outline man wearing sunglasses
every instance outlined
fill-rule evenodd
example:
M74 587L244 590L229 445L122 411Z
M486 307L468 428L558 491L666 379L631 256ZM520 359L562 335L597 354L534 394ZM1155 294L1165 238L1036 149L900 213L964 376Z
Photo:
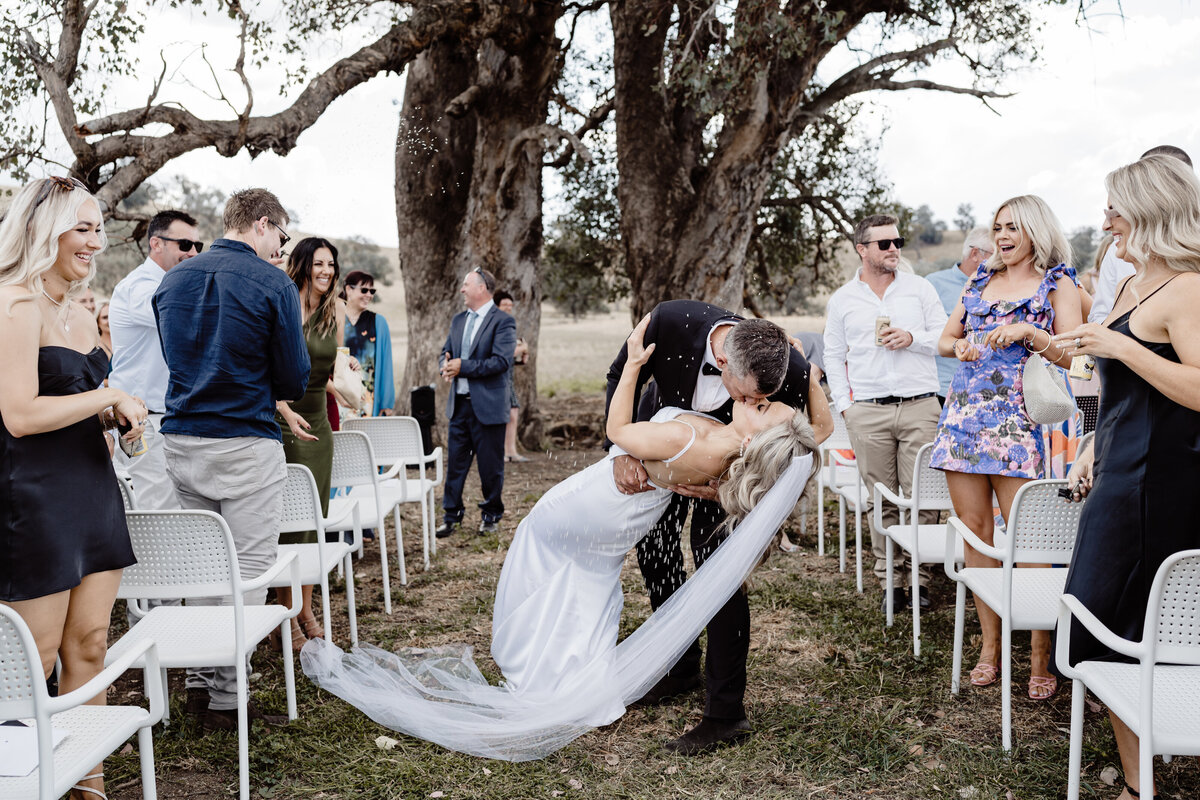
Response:
M910 489L915 457L919 448L933 440L940 416L939 387L936 363L936 343L948 319L935 288L924 278L898 270L904 240L899 234L895 216L871 215L858 222L853 236L861 266L851 280L836 291L828 302L825 335L825 360L834 413L842 413L865 485L872 488L879 481L891 490ZM928 570L922 570L918 587L905 588L907 572L902 552L893 562L893 611L915 601L928 606ZM870 526L876 578L886 587L886 540L876 528L870 505L865 510ZM884 527L898 523L898 509L890 505L881 510ZM923 512L920 523L937 524L937 512Z
M149 411L144 438L148 453L131 459L118 448L114 448L114 460L118 473L127 473L132 479L139 507L148 510L168 510L181 508L174 486L167 473L159 428L165 408L168 374L151 301L167 272L202 249L196 219L182 210L165 210L156 214L148 224L148 259L117 283L108 309L114 349L110 385L144 399Z

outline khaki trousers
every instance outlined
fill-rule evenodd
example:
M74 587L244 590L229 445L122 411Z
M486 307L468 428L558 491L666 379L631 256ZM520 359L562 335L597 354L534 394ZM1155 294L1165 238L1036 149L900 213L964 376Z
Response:
M906 495L910 492L916 455L920 447L934 440L941 410L936 396L919 400L885 405L866 401L856 402L843 413L859 469L870 498L875 483L880 482L893 491L903 490ZM872 549L875 559L874 573L883 588L886 584L886 538L875 528L872 502L868 500L866 511L870 526ZM893 587L908 586L910 572L907 555L896 548L893 563ZM899 510L890 503L886 503L881 512L883 526L899 523ZM920 524L937 524L939 511L921 512ZM927 567L920 567L919 585L927 585L930 573Z

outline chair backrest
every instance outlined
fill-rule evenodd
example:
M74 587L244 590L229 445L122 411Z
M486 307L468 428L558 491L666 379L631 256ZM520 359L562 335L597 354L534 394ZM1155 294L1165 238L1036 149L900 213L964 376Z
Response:
M834 428L833 431L826 441L822 443L822 448L839 450L846 449L852 449L852 445L844 419L842 414L831 410Z
M397 463L418 463L426 457L419 423L415 418L406 416L392 416L390 417L373 417L349 419L342 423L342 430L351 431L360 431L366 434L370 440L377 466L390 466Z
M301 532L319 530L323 528L319 494L315 479L310 470L305 465L289 463L283 493L279 532Z
M372 446L368 436L361 431L339 430L333 434L333 456L331 485L336 488L373 484L377 481L378 471Z
M0 719L17 719L35 716L34 703L35 694L46 695L45 681L43 677L37 647L30 630L16 611L0 604Z
M136 509L136 505L135 494L131 482L126 478L119 476L117 480L120 491L125 512Z
M1200 550L1193 549L1175 553L1163 562L1156 574L1150 594L1144 629L1147 635L1153 636L1156 643L1155 660L1163 663L1200 665Z
M214 512L192 510L188 511L131 511L126 514L130 537L137 563L124 569L118 593L118 598L158 599L224 596L240 592L241 580L232 536L224 519Z
M922 445L915 460L912 483L911 497L915 498L916 510L949 510L953 507L944 472L930 466L933 443Z
M1019 488L1014 498L1006 530L1009 537L1006 544L1015 562L1040 562L1060 564L1069 562L1076 538L1083 502L1070 502L1057 493L1068 484L1065 480L1038 480L1028 482Z

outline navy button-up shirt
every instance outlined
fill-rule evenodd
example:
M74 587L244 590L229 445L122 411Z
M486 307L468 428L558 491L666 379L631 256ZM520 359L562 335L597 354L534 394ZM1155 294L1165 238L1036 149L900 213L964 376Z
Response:
M184 261L167 273L152 300L164 354L170 373L165 402L167 408L161 428L163 433L216 438L251 436L281 440L280 428L275 419L275 400L300 400L309 381L310 361L302 328L301 308L297 288L285 272L262 259L245 243L224 238L214 241L209 251Z

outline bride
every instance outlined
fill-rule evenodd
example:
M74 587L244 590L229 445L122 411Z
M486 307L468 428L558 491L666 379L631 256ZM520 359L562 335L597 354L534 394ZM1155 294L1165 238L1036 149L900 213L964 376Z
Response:
M794 505L812 473L813 434L804 414L780 403L735 404L730 426L695 412L665 407L648 422L632 422L637 374L655 347L642 345L648 316L629 334L627 360L610 407L606 433L615 446L609 456L550 489L520 523L501 572L494 605L492 656L506 678L499 687L487 684L466 646L402 650L395 654L367 645L347 654L321 639L309 640L301 655L302 668L314 683L358 707L379 723L461 752L514 761L544 757L590 729L613 722L665 672L748 575ZM626 555L659 519L670 499L669 485L703 485L720 477L719 500L738 530L672 598L623 643L616 644L622 601L620 574ZM622 495L614 483L611 459L623 452L641 459L656 489L635 495Z

